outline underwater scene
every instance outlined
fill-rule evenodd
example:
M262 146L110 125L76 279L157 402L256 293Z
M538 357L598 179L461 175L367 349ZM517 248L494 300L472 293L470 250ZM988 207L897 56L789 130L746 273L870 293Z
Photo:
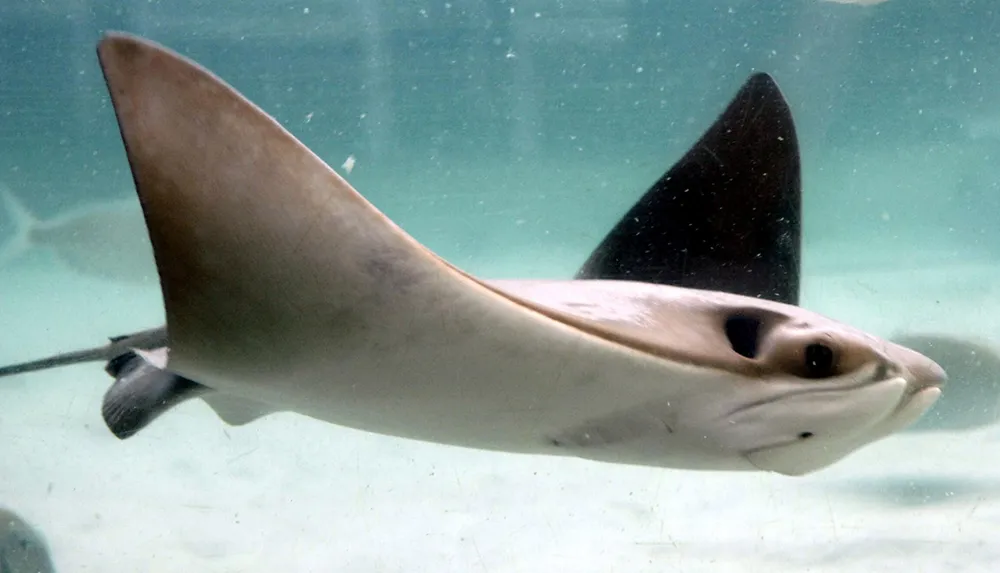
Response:
M0 573L139 572L894 572L993 571L1000 555L1000 267L1000 9L988 0L323 0L167 1L8 0L0 9Z

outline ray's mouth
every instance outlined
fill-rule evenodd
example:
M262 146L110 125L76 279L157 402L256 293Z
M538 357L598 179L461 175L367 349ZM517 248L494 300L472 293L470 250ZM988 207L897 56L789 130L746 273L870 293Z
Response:
M762 406L792 397L811 394L850 391L901 377L906 383L908 389L913 385L913 381L903 376L889 376L889 365L882 360L872 368L872 374L868 376L859 376L849 384L839 385L832 383L819 383L806 387L777 394L745 404L727 413L724 417L728 418ZM911 396L914 392L909 390L905 396Z
M906 390L900 397L892 410L880 417L871 420L868 427L873 428L889 424L898 417L906 417L912 415L911 408L921 394L928 390L940 389L940 384L932 384L915 387L915 381L902 376L884 378L873 378L837 388L817 389L810 389L787 393L772 400L762 401L734 410L730 416L749 410L756 406L763 406L791 396L848 391L868 386L900 380L906 384ZM803 442L816 436L816 432L806 429L799 432L792 438L787 438L770 444L747 450L744 456L751 456L756 453L770 449L783 447ZM936 398L932 398L928 404L925 399L925 406L921 410L921 414L927 410ZM807 423L802 427L808 427Z
M792 476L803 475L831 465L863 446L883 438L912 424L930 408L940 396L941 382L920 385L921 379L914 380L901 376L875 382L876 384L900 380L907 386L892 410L880 416L872 416L864 426L838 440L836 435L832 443L820 446L812 454L796 452L782 453L782 449L794 446L812 438L816 434L805 430L792 438L787 438L768 445L746 450L742 457L752 466L760 470ZM777 457L769 456L769 451L775 451Z
M892 361L883 359L856 372L848 379L789 389L743 405L727 413L724 419L730 423L740 424L740 420L750 411L796 397L815 396L814 400L825 402L824 394L830 394L829 403L842 403L842 410L810 417L809 412L803 414L799 428L792 422L781 439L744 451L744 457L754 465L753 458L758 453L803 443L823 434L824 427L843 425L843 421L861 413L842 395L886 384L902 385L896 398L891 401L882 401L881 413L872 412L865 420L858 419L859 424L856 430L831 430L836 434L841 432L848 442L857 441L862 442L873 441L909 425L927 411L940 394L942 380L915 375ZM864 410L863 402L859 402L857 406ZM852 439L848 434L855 435Z

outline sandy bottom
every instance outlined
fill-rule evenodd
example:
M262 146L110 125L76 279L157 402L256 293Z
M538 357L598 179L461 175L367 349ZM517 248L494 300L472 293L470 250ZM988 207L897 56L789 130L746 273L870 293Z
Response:
M3 380L0 388L0 502L27 517L47 536L60 571L226 572L325 571L587 572L738 571L889 572L994 571L1000 552L1000 428L948 434L903 434L867 447L827 470L805 477L672 471L607 465L589 461L480 452L383 437L320 423L292 414L278 414L243 428L227 428L199 401L183 404L125 443L114 438L100 421L99 402L108 382L99 365L93 364ZM806 280L804 305L887 336L902 332L988 335L998 331L1000 269L985 264L889 271L877 262L864 271L828 273L814 267ZM27 263L0 274L1 362L8 362L97 342L104 336L159 324L162 313L157 289L125 287ZM505 274L503 260L497 260L497 274Z

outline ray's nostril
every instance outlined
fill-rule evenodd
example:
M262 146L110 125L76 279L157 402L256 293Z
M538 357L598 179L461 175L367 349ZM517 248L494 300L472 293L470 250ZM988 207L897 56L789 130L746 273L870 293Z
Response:
M945 384L947 382L948 378L946 371L934 361L929 361L927 368L926 378L929 385L933 385L937 386Z
M888 358L884 356L880 356L874 375L874 380L884 380L890 377L890 371L894 369L891 364Z

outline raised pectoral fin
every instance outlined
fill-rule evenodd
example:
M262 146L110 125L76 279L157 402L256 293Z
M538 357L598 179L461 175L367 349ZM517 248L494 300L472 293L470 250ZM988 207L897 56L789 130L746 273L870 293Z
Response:
M798 304L800 275L801 192L799 147L790 108L772 77L759 72L750 77L717 120L689 150L623 216L591 254L575 277L581 279L633 280L691 288L717 290L793 304Z

